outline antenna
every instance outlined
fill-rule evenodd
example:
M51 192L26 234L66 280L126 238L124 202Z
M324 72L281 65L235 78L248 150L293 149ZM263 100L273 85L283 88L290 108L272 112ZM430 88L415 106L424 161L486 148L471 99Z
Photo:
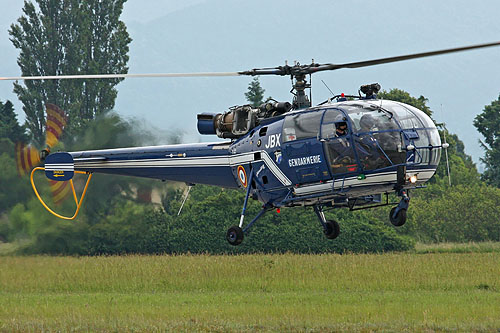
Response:
M193 185L194 184L189 184L188 187L187 191L185 193L184 198L177 215L178 216L180 215L184 205L189 195L191 189Z
M321 80L321 81L330 92L331 93L333 97L335 97L334 93L332 91L327 85L324 81L325 80Z
M312 94L312 73L309 73L309 95L310 103L311 107L313 105ZM314 58L312 58L311 66L314 66Z
M312 94L312 74L309 74L309 86L310 84L309 93L310 96L309 97L311 107L313 105Z
M443 146L445 151L446 162L448 179L449 186L451 186L451 176L449 163L448 152L447 150L449 146L448 142L447 144L446 136L447 128L446 130L446 125L443 121L443 129L444 127L443 134L444 142ZM441 105L441 114L444 116L442 104Z

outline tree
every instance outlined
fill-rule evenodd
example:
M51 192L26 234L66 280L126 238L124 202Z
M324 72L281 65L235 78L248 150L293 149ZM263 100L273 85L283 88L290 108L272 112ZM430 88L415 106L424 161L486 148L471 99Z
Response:
M446 140L449 145L449 149L447 147L449 164L450 168L451 180L452 185L470 185L480 183L480 175L474 162L473 161L471 156L465 153L465 148L464 143L460 140L456 134L449 133L446 129L440 130L441 141L444 142L444 135L446 135ZM445 191L449 190L448 185L448 176L445 155L442 151L440 163L436 172L436 175L432 178L431 183L439 183L443 185L442 190Z
M244 94L248 102L249 101L251 105L255 107L260 106L263 102L264 95L265 91L261 86L258 77L254 77L252 81L250 83L248 87L248 91Z
M128 73L127 67L130 38L123 22L119 20L125 0L110 0L106 1L94 0L36 0L37 7L30 1L25 1L23 9L24 15L19 18L17 24L12 24L9 32L13 45L21 51L17 62L24 76L75 74ZM27 128L34 141L40 144L44 141L45 116L44 115L45 103L54 103L69 113L69 118L66 130L72 133L84 126L97 115L113 108L117 94L115 87L122 79L91 80L80 79L76 80L61 80L25 81L23 85L15 82L14 90L23 104Z
M0 138L6 138L13 142L22 142L26 141L25 128L18 123L17 117L14 111L13 105L9 100L5 104L0 101Z
M0 183L1 187L0 194L0 216L18 203L24 201L27 197L31 196L31 190L28 181L23 181L19 178L16 167L16 162L13 156L14 146L9 139L0 139L0 163L0 167L2 171L0 174ZM5 148L4 152L1 151Z
M497 187L500 187L500 95L497 100L492 101L490 105L485 106L482 113L476 116L473 124L485 139L480 142L485 151L485 157L480 159L485 165L485 171L481 177L488 183Z

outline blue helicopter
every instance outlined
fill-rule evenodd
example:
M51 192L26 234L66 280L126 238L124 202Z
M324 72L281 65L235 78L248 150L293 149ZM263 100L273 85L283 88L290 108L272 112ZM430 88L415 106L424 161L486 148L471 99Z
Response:
M246 192L239 223L229 228L225 237L231 245L239 245L250 227L268 211L289 207L305 206L312 207L328 239L335 239L340 233L339 222L325 219L324 210L330 208L364 209L389 205L395 205L390 212L389 219L394 226L402 226L405 222L410 199L409 190L419 188L435 174L443 148L449 147L446 143L442 144L436 126L429 116L415 107L394 101L376 99L381 86L376 83L361 86L358 95L338 95L316 106L311 106L310 99L305 92L310 86L305 77L320 71L363 67L492 46L499 46L500 42L491 43L387 58L342 64L297 64L239 72L201 73L75 75L0 78L4 80L22 80L94 78L269 75L288 76L292 77L294 98L292 103L271 100L258 107L247 105L234 107L225 112L216 114L201 113L197 117L198 132L203 135L214 135L227 140L220 142L51 153L49 147L41 153L46 165L32 169L31 178L34 191L44 206L57 217L74 220L79 211L93 173L115 174L184 182L190 185L205 184L229 188L240 188ZM33 173L42 169L48 178L57 181L70 181L77 209L72 217L62 216L52 211L39 196L33 181ZM245 226L245 214L249 198L263 203L260 212ZM75 173L89 174L80 200L76 195L72 180ZM399 203L388 202L390 193L396 193L400 198Z

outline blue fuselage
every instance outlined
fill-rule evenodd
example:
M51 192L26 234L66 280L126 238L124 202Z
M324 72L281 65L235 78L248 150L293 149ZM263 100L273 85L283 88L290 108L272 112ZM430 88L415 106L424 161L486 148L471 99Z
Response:
M198 184L206 184L230 188L251 188L251 195L262 202L276 206L288 206L332 200L336 197L353 197L392 191L396 182L396 172L398 165L406 165L408 176L417 175L419 181L411 186L425 182L433 175L439 161L440 145L439 136L432 122L413 109L404 109L406 104L384 101L384 112L374 107L374 102L358 101L354 103L339 103L293 112L268 120L237 140L225 142L156 146L75 152L70 153L74 159L75 170L144 177ZM362 118L366 114L377 121L369 130L363 130L363 123L367 118ZM335 134L335 129L339 122L347 124L348 130L342 135ZM405 148L412 145L416 148L411 151Z

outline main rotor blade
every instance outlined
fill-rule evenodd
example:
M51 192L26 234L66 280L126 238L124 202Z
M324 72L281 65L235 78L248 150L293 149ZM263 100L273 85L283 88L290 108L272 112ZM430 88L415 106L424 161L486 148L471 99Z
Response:
M263 68L237 72L209 72L187 73L161 73L139 74L105 74L83 75L63 75L41 76L0 77L0 80L48 80L71 79L108 79L125 78L156 77L211 77L238 76L249 75L253 76L258 75L299 75L310 74L321 71L342 69L343 68L357 68L402 61L413 59L433 56L495 46L500 46L500 42L487 43L469 46L406 55L355 62L340 64L317 64L288 66L288 65L270 68Z
M476 49L496 46L500 46L500 42L495 42L491 43L481 44L476 45L440 50L399 56L383 58L378 59L347 63L343 64L327 64L321 65L315 68L311 68L311 71L314 72L328 70L335 70L345 68L356 68L372 66L376 65L389 63L403 61L413 59L426 57L458 52Z
M138 74L106 74L84 75L63 75L41 76L29 76L7 77L0 77L0 80L48 80L71 79L105 79L128 78L155 77L210 77L233 76L240 76L239 72L200 72L196 73L160 73Z

